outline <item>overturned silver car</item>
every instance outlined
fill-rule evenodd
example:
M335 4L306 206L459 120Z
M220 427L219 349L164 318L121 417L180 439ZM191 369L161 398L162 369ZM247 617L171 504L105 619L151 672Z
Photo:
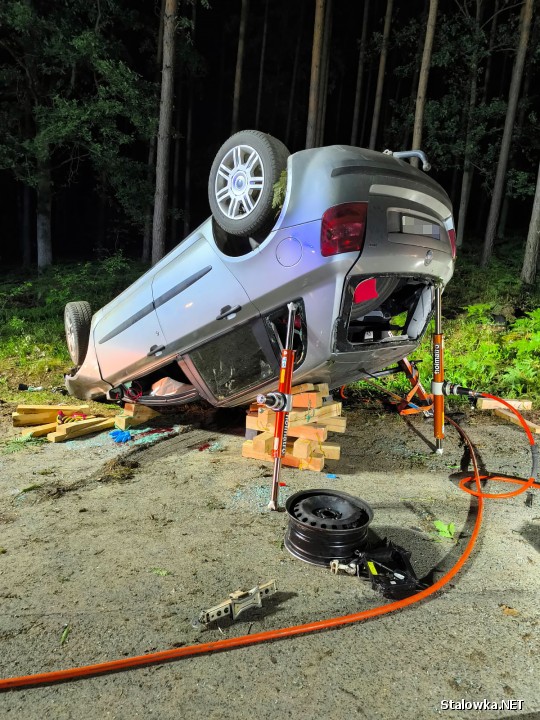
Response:
M133 399L145 404L179 404L202 397L216 406L239 406L276 387L289 301L298 305L294 336L295 358L294 383L325 382L334 388L377 372L412 353L421 340L432 314L435 287L444 287L454 273L455 237L450 199L438 183L402 158L416 154L428 165L422 153L382 153L340 145L301 151L291 155L277 139L257 131L243 131L233 136L219 150L209 176L209 198L212 216L118 297L93 315L86 301L67 303L65 317L68 346L76 367L65 377L69 393L83 399ZM286 195L280 211L272 209L273 188L286 168Z

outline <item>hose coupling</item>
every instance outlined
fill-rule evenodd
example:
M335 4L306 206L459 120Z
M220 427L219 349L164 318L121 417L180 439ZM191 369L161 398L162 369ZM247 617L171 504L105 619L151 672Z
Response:
M446 381L442 383L442 394L447 395L457 395L466 396L474 398L482 397L483 393L478 391L463 387L458 384L450 383Z
M274 391L264 395L263 394L257 395L257 403L277 412L284 411L290 411L292 408L292 396L278 391Z

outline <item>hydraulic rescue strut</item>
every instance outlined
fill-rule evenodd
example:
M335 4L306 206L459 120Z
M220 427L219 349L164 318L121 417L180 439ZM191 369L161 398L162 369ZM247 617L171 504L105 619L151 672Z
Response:
M274 461L271 496L268 506L269 510L278 510L279 479L282 459L285 454L287 438L289 413L292 408L292 396L291 391L295 352L293 348L293 337L296 313L298 308L296 304L292 302L287 305L288 315L286 338L281 357L281 365L278 388L278 392L271 392L266 395L257 395L257 402L276 412L276 417L274 433L274 442L272 454Z
M436 451L437 454L443 454L443 449L442 442L444 438L444 426L445 418L443 386L444 382L444 365L443 361L444 341L442 331L442 288L439 286L435 288L435 325L433 337L433 378L431 388L433 399L434 427L434 432Z

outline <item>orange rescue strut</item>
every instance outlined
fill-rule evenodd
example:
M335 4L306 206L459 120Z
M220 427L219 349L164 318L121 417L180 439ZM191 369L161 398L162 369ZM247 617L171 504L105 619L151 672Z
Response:
M278 388L278 392L271 392L266 395L257 395L257 402L277 412L274 433L274 442L272 454L274 461L271 496L268 506L269 510L278 510L279 479L282 459L285 454L288 429L289 412L292 408L292 379L295 355L293 348L293 338L295 319L298 306L292 302L287 305L288 312L287 331L285 344L282 350L281 365Z
M444 366L443 359L444 341L442 331L442 291L441 287L435 287L435 325L433 337L433 377L431 389L433 397L434 431L436 450L436 454L443 454L443 449L442 442L445 436L444 431L445 416L443 386L444 380Z

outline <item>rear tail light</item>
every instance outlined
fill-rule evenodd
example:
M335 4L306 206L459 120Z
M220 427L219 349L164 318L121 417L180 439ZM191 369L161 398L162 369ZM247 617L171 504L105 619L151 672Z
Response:
M456 246L456 234L454 229L453 228L448 230L448 235L450 242L451 247L452 259L456 258L457 251Z
M322 218L321 237L321 254L325 257L353 251L359 252L363 249L366 228L367 208L367 203L346 203L327 209Z

